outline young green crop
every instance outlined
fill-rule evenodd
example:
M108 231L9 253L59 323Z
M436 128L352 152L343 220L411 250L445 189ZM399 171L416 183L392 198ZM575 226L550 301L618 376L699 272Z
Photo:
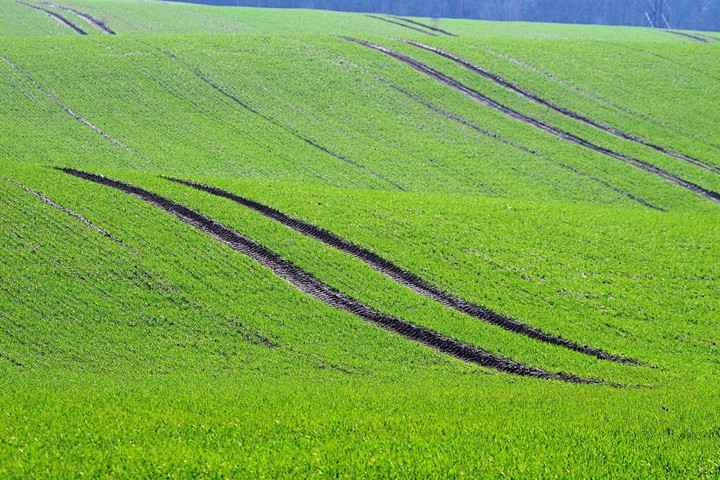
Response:
M390 38L417 38L460 55L559 105L717 165L717 48L664 32L638 29L442 20L441 27L463 36L439 39L359 14L125 2L69 2L60 2L108 23L119 34L78 36L43 13L10 1L1 6L0 74L0 477L217 478L221 477L456 478L517 477L544 478L717 478L720 474L719 402L720 232L717 204L647 173L546 134L492 110L389 57L337 37L350 34L402 51L518 110L630 155L636 155L711 187L719 180L706 172L594 130L512 94L451 63ZM470 365L390 333L309 297L253 260L141 200L61 172L56 166L82 169L126 181L174 200L250 237L342 293L383 312L525 364L642 388L571 384L513 376ZM646 366L614 364L516 335L444 307L392 281L359 261L237 204L164 179L163 174L192 179L256 200L371 250L446 291L550 333L642 361ZM669 211L654 210L633 197Z

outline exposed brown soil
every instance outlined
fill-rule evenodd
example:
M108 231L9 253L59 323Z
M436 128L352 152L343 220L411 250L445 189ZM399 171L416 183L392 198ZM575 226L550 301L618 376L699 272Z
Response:
M581 114L568 110L530 92L517 85L512 83L497 75L451 53L419 42L408 40L404 42L416 47L436 54L450 60L519 95L573 119L589 125L615 136L650 148L662 153L720 175L720 168L710 165L690 156L671 151L663 147L644 140L626 132L604 124Z
M391 15L391 17L403 22L409 23L427 29L440 33L444 35L453 37L457 37L457 35L447 31L434 26L428 25L408 18L397 16Z
M353 256L397 283L447 307L510 331L538 340L602 359L623 363L639 365L637 361L615 355L552 335L546 333L484 307L465 301L448 293L375 253L319 227L289 216L273 208L215 187L177 178L168 178L170 180L228 199L253 210L286 226L302 234Z
M50 10L45 9L36 5L31 4L17 0L14 0L15 2L26 6L40 11L46 14L77 33L81 35L87 35L87 33L79 27L61 15L57 13Z
M49 198L13 180L3 177L3 179L39 199L45 203L68 215L89 228L114 242L138 255L140 255L138 251L130 247L120 240L96 226L92 224L89 220L67 208L55 202Z
M396 21L386 18L375 15L367 15L365 16L371 18L392 24L419 32L429 36L438 36L433 33L426 30L415 27Z
M114 188L148 203L172 215L183 222L200 230L233 249L250 257L304 293L332 307L345 311L386 330L460 360L512 374L547 379L552 379L575 383L605 383L598 379L584 378L564 373L553 373L484 351L471 345L444 336L436 332L374 310L368 306L346 295L335 290L306 271L294 265L266 247L196 211L136 186L102 176L70 168L58 169L76 177Z
M104 33L113 35L116 33L104 22L90 15L76 9L63 5L55 3L41 1L42 4L67 11L72 13L81 18L96 28Z
M408 56L388 48L365 41L348 37L341 37L348 40L378 51L398 60L418 71L431 77L482 104L501 112L514 119L524 122L563 140L579 145L647 172L652 173L674 184L694 192L716 202L720 202L720 194L683 179L667 171L647 162L597 145L573 134L545 123L537 119L521 113L503 105L473 89Z
M76 120L80 122L116 145L122 148L132 155L146 162L150 163L150 161L145 157L137 153L110 135L106 133L84 118L76 114L66 106L47 92L42 86L33 79L27 71L11 62L9 59L4 56L0 55L0 59L14 69L24 77L47 98L58 107Z
M165 55L181 63L203 82L222 95L244 109L258 116L289 133L305 143L335 158L362 170L367 173L399 190L405 190L400 185L390 180L378 173L360 164L330 150L307 137L264 114L242 101L212 81L202 72L194 66L178 57L174 53L167 51L162 51Z

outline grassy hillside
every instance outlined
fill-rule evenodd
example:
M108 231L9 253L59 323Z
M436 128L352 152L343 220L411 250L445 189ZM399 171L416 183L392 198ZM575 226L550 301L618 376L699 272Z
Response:
M438 26L454 37L401 18L321 12L122 2L0 3L0 368L0 474L4 477L421 477L651 477L714 478L720 475L719 357L720 173L718 130L718 45L656 30L442 20Z

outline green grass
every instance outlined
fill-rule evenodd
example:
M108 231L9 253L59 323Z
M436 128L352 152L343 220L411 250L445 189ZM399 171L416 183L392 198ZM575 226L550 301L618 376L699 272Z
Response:
M557 104L718 166L717 46L692 44L668 33L637 29L443 20L440 25L462 37L432 38L357 14L150 3L64 2L107 22L119 35L76 36L48 16L12 1L0 5L0 53L18 68L0 60L0 410L0 477L345 478L717 478L720 474L719 324L720 211L716 203L645 172L554 137L490 109L387 56L337 37L349 34L398 49L502 103L606 147L647 161L720 192L717 175L595 130L512 94L448 61L392 39L417 38L457 54ZM387 332L303 294L258 263L154 207L118 191L62 173L56 165L83 169L135 184L194 209L259 242L337 290L378 310L525 364L639 388L571 384L518 377L470 365ZM449 292L552 334L642 361L648 366L618 365L519 336L448 309L394 283L365 264L234 203L161 178L172 174L213 185L271 206L367 248ZM516 148L443 116L422 103L479 126L523 148ZM91 223L92 228L4 179L38 192ZM41 90L126 148L121 147L53 103ZM668 211L652 210L607 185ZM508 60L523 61L554 79Z

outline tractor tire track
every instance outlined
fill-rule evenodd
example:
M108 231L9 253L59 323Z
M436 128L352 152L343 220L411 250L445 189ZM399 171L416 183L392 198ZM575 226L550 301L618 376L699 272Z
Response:
M578 175L600 184L619 194L650 208L663 212L668 211L655 205L647 201L594 176L579 170L563 162L552 159L545 156L536 151L513 142L497 134L482 128L464 119L432 105L399 87L393 84L387 80L361 67L345 57L339 56L340 59L354 66L374 78L381 83L434 112L470 128L485 136L492 138L506 145L532 155L544 161L551 163Z
M702 34L696 34L698 35L709 40L714 43L720 43L720 38L718 37L713 36L706 33Z
M509 359L493 354L430 330L374 310L368 306L346 295L335 290L306 271L296 266L262 245L198 212L142 188L102 176L70 168L57 168L68 174L89 181L111 187L150 204L168 213L184 223L196 228L229 247L253 259L302 292L334 308L348 312L369 323L463 361L517 375L558 380L575 383L598 384L605 383L598 379L584 378L564 373L552 373L536 367L531 367Z
M264 114L242 101L213 82L202 72L194 66L178 57L170 51L163 51L163 53L172 59L179 62L189 70L204 83L237 105L269 122L279 128L289 133L296 138L313 147L339 160L362 170L367 173L399 190L404 191L405 189L398 184L376 172L341 155L334 152L277 121L271 117Z
M59 108L79 122L90 128L96 133L118 146L137 158L147 163L151 163L147 158L139 154L99 128L81 116L75 113L69 108L63 104L49 93L38 83L30 75L27 71L11 62L7 57L0 55L0 59L23 76L27 80L47 98Z
M408 29L410 29L424 34L430 36L438 36L431 32L396 21L386 18L375 15L368 15L370 14L364 16L371 18L392 24Z
M61 205L55 202L49 198L13 180L3 177L4 180L30 194L34 196L43 202L68 215L97 233L98 233L121 246L129 250L135 254L141 256L139 252L112 235L96 226L84 217Z
M671 151L661 146L648 142L628 133L597 121L576 112L566 109L540 97L501 77L451 53L416 41L403 40L408 44L433 53L450 60L487 79L521 96L563 115L591 126L622 139L627 140L645 146L669 156L720 175L720 168L710 165L690 156Z
M693 40L700 43L710 43L708 40L702 37L695 35L687 33L677 31L669 30L665 30L665 32L679 36L682 36Z
M644 121L665 128L673 130L677 130L677 126L669 125L641 112L624 107L605 100L579 88L559 78L552 74L539 69L518 59L494 50L486 49L485 51L491 54L505 59L513 63L536 73L556 83L572 90L598 103L629 115L641 118ZM684 135L693 136L689 133L683 132ZM718 146L713 144L707 143L712 146L718 148Z
M654 174L668 181L716 202L720 202L720 193L710 190L684 179L645 161L631 157L595 144L575 135L512 109L501 104L430 67L408 56L388 48L362 40L348 37L340 37L375 50L398 60L416 70L440 82L484 105L500 112L516 120L526 123L558 138L584 147L606 156L635 167L646 172Z
M91 25L102 32L106 34L112 35L117 34L106 23L90 15L83 12L67 6L50 2L40 1L39 3L52 7L64 10L74 14L84 20Z
M408 23L443 34L444 35L452 37L457 37L458 35L452 33L434 26L427 25L423 23L410 19L403 17L392 15L389 16L400 21Z
M17 367L24 367L24 365L13 358L5 354L1 353L0 354L0 358L2 358L6 360L12 364Z
M435 286L377 254L356 244L350 242L329 231L295 218L289 216L278 210L250 199L236 195L218 188L182 179L165 177L169 180L233 201L306 236L357 258L375 270L399 284L444 306L515 333L601 359L627 364L640 365L637 361L605 352L601 350L583 345L543 332L523 323L454 296Z
M14 0L15 2L37 10L42 12L53 18L62 24L74 31L80 35L87 35L87 32L83 30L79 27L61 15L57 13L32 4L17 0Z

